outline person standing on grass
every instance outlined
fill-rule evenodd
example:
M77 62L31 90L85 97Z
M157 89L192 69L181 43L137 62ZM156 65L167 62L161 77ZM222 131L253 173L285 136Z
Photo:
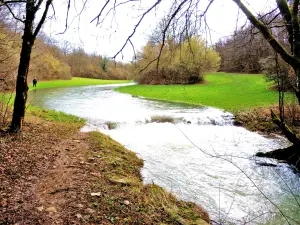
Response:
M33 87L36 87L37 81L36 77L34 77L33 82Z

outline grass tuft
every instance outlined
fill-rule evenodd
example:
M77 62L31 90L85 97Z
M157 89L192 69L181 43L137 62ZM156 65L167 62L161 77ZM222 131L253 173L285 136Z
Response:
M175 118L174 118L170 116L161 116L155 115L157 116L152 116L151 118L151 122L164 123L175 123Z
M110 131L111 130L118 128L119 124L120 123L114 122L109 121L105 123Z

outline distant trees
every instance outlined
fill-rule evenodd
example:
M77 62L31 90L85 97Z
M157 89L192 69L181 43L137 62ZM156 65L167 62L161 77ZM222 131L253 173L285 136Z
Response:
M221 39L215 46L216 51L220 54L221 60L220 67L220 71L228 72L243 73L261 73L262 66L260 61L270 56L274 55L273 50L271 47L259 32L251 26L246 27L235 31L233 35L229 37Z
M15 48L17 48L15 46L17 41L14 34L9 30L5 24L0 21L0 86L1 90L10 89L8 88L14 87L13 86L15 82L15 75L17 71L18 62L18 53Z
M204 72L214 71L218 70L220 58L217 52L211 48L206 46L205 42L199 37L193 36L195 37L188 38L182 42L177 42L170 38L164 44L162 49L162 42L153 41L153 37L137 56L137 68L135 72L137 82L145 84L190 84L203 81L203 76ZM160 53L158 64L152 63L157 58Z
M131 77L130 68L129 64L125 64L120 62L116 62L105 57L99 55L86 53L83 48L76 48L78 49L73 49L70 53L66 54L66 61L70 67L72 76L76 76L89 78L104 79L128 79Z
M35 44L32 50L31 62L29 67L28 76L30 80L37 76L39 80L62 79L71 79L70 67L65 60L64 55L58 47L51 45L46 44L43 39L38 38L35 40ZM4 24L2 20L0 23L0 81L0 85L4 83L1 87L8 89L13 89L16 81L16 77L18 66L18 59L20 54L21 38L20 34L9 29L9 24Z
M96 54L88 54L81 48L74 48L69 44L65 43L61 46L58 46L58 43L50 39L44 34L40 34L35 40L35 44L32 49L31 60L28 73L28 79L31 80L36 76L39 80L64 79L71 79L72 76L101 79L128 79L132 78L131 67L129 64L114 61ZM0 86L2 90L7 89L13 90L16 81L16 77L18 66L18 62L22 43L20 33L11 30L9 21L5 21L0 19Z

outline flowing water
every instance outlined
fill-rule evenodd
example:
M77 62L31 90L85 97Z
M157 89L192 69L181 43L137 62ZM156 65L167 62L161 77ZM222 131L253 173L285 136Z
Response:
M281 138L272 139L233 125L233 114L209 107L203 107L137 98L127 94L123 94L113 91L114 85L106 85L104 86L96 86L50 89L44 89L30 92L30 103L39 106L79 116L87 119L87 123L82 131L98 130L107 134L131 150L137 153L144 161L144 166L141 172L145 183L154 183L165 188L184 200L196 202L207 209L213 220L223 224L297 224L300 219L300 178L287 165L278 163L274 160L261 159L253 156L258 151L267 151L287 146L287 142ZM156 116L165 116L174 119L175 123L156 123L150 119ZM266 163L272 166L261 166Z

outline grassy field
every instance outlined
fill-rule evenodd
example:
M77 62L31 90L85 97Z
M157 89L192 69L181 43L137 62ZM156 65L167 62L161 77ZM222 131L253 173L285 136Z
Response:
M114 84L127 83L131 81L127 80L104 80L94 79L84 78L74 77L70 80L58 80L44 81L40 81L37 83L37 87L35 88L32 87L32 83L29 83L29 89L31 90L38 89L51 88L64 87L79 86L98 85Z
M193 104L217 107L230 111L235 112L261 106L267 106L275 104L278 101L277 92L269 90L271 83L267 83L262 75L231 74L227 73L212 73L205 75L206 84L184 85L138 85L122 87L115 89L123 93L128 93L137 96L142 96L147 98L163 100Z

